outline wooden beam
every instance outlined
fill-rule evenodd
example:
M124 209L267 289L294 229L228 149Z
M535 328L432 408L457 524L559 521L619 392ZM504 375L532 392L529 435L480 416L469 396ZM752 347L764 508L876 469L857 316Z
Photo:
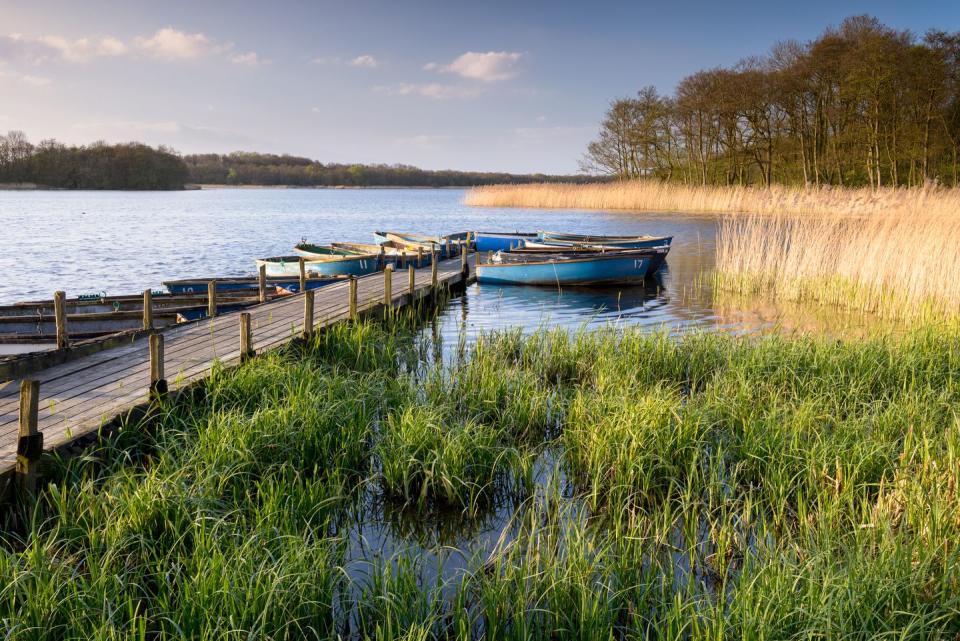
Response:
M413 298L415 291L415 280L416 274L415 269L412 264L408 268L408 288L411 298L411 303L413 302Z
M309 290L304 292L304 310L303 333L304 338L308 338L312 336L314 323L314 314L315 290Z
M19 420L19 427L16 465L15 469L21 491L31 495L35 493L40 460L43 450L43 434L38 431L39 382L34 380L22 380L20 387Z
M216 279L213 279L208 282L208 309L207 314L210 319L217 315L217 286Z
M258 269L258 283L259 301L261 304L267 302L266 279L266 264L261 264Z
M153 330L153 313L152 292L149 288L143 291L143 330Z
M56 343L57 349L64 349L69 346L69 342L66 313L65 308L65 292L57 290L54 294L54 304L56 335Z
M168 390L164 367L164 335L157 333L150 335L149 340L150 379L149 388L149 393L152 400L160 400L165 396Z
M356 320L358 316L357 285L357 280L355 275L349 275L349 318L352 320Z
M384 297L383 302L385 306L390 307L392 306L392 284L393 270L392 266L388 265L384 269Z
M240 336L240 355L241 361L246 361L254 355L254 351L252 345L252 337L251 316L249 312L242 312L239 314Z

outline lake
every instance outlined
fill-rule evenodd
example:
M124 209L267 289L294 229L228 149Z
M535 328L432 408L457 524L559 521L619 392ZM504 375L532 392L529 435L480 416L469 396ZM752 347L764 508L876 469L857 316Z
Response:
M550 229L581 233L673 235L674 241L663 278L647 286L598 289L470 286L465 297L453 300L440 319L447 337L455 326L469 332L519 324L532 329L548 323L569 326L591 325L612 320L677 331L699 328L751 331L788 324L801 326L809 322L781 305L719 304L701 276L712 269L718 220L714 216L667 213L607 212L564 210L474 208L463 205L463 189L248 189L238 188L171 192L0 191L0 225L5 230L0 255L0 304L51 297L60 288L70 296L88 293L136 293L175 278L253 274L253 258L291 253L292 246L304 237L312 242L349 241L371 242L375 228L437 234L468 229L494 231ZM837 322L834 314L826 322Z

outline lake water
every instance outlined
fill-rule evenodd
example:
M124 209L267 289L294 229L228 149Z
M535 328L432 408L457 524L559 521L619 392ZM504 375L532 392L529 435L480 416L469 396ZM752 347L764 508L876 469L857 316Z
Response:
M454 300L440 319L446 337L454 327L470 332L506 326L587 325L615 320L678 331L695 328L749 331L780 325L785 317L783 307L766 305L750 309L718 304L699 277L713 268L717 223L715 216L564 210L473 208L463 205L463 190L403 189L340 190L294 189L215 189L175 192L0 191L0 304L50 297L59 288L71 295L102 292L110 294L136 293L175 278L253 274L253 258L291 253L292 246L302 238L321 243L340 240L371 242L374 229L391 229L436 234L468 229L493 230L559 230L584 233L673 235L674 241L663 278L649 286L596 289L471 286L464 297Z

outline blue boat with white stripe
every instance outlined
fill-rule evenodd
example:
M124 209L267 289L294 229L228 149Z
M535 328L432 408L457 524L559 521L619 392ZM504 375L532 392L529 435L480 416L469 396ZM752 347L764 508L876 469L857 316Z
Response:
M559 286L642 283L649 272L651 255L640 252L616 252L607 254L579 255L575 257L553 256L546 259L529 255L498 254L494 256L492 262L476 264L476 278L479 283Z
M486 252L509 251L522 246L528 241L533 242L538 240L538 236L536 233L506 232L475 232L474 243L475 250L481 252Z

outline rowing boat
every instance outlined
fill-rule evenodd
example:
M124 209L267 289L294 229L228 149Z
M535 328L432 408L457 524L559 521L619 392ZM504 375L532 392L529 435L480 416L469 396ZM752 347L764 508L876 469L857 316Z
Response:
M376 272L380 267L380 257L376 254L333 254L321 259L304 260L304 267L306 272L322 276L360 276ZM262 264L266 269L266 275L270 277L299 275L301 256L294 255L255 259L255 263L258 269Z
M568 255L560 254L532 255L502 253L494 254L492 262L476 264L476 276L479 283L559 286L631 283L642 283L648 274L651 258L649 253L624 251Z
M555 232L541 231L537 235L539 242L535 241L524 242L526 246L575 245L589 245L624 248L646 248L671 245L673 236L612 236L568 234Z
M494 251L508 251L523 246L525 241L530 241L535 242L538 238L537 233L527 233L515 232L511 233L491 232L475 232L475 250L481 252Z

